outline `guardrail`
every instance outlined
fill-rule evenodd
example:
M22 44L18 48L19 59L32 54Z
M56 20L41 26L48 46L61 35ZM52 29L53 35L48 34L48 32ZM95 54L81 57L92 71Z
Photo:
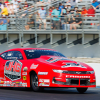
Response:
M45 19L41 20L39 17L35 16L36 17L31 19L29 18L6 18L6 20L10 20L10 25L9 23L2 25L0 25L0 34L6 34L7 36L7 43L8 41L8 35L11 34L19 34L20 42L22 42L21 37L23 37L24 34L34 34L35 36L35 44L37 44L38 43L37 38L38 38L37 34L46 34L50 35L50 44L56 44L52 41L53 39L53 35L55 34L64 35L64 37L66 38L61 38L62 42L63 40L64 39L64 42L66 42L66 44L71 44L67 41L69 40L69 35L72 34L80 35L82 36L78 36L77 41L74 41L76 45L76 42L80 42L79 43L88 45L87 41L86 43L84 39L84 38L86 34L89 34L98 35L98 36L96 39L94 35L93 37L93 41L90 41L89 44L92 45L94 43L99 42L99 46L100 44L100 17L81 17L82 21L81 25L76 26L78 25L76 23L72 24L66 22L72 18L70 15L70 18L66 16L61 16L63 17L59 16L60 17L55 16L49 17L51 16L47 16ZM33 19L33 23L31 24L29 24L29 23L32 22ZM56 18L57 18L57 20L53 20ZM76 18L79 19L80 19L80 17ZM72 25L72 29L70 28ZM60 41L56 42L59 43L59 42ZM62 35L61 37L63 37Z

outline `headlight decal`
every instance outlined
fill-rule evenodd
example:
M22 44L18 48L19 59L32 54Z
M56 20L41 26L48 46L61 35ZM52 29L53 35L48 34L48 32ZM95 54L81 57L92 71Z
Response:
M79 64L73 63L62 63L66 65L61 66L61 68L72 67L77 67L86 68L86 67Z

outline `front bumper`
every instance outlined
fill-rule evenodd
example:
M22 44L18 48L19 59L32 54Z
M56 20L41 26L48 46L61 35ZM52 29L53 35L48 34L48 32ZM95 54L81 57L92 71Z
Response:
M70 74L72 75L66 75L62 74L62 76L61 74L59 78L56 74L56 76L52 78L52 82L50 86L53 87L96 87L96 85L95 74L89 75L84 74L86 75L78 75L72 74L74 75Z

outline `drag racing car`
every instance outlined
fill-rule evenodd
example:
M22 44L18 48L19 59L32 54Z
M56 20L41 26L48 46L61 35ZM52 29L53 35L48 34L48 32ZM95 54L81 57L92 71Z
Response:
M80 62L77 62L69 59L59 52L56 51L56 50L41 48L17 48L15 49L11 49L4 52L0 54L0 87L25 87L33 89L35 91L39 91L46 87L54 87L73 88L77 88L77 89L79 93L83 93L90 87L96 87L96 81L94 69L84 63Z

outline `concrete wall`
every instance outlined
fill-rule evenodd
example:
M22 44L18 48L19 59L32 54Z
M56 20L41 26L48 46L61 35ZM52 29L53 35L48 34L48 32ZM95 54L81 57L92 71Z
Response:
M94 69L96 77L96 86L100 86L100 63L86 63L89 65Z
M48 43L44 45L38 46L38 43L37 45L34 43L26 45L23 47L28 47L37 48L35 47L43 48L47 48L54 49L64 54L65 56L70 57L100 57L100 47L99 43L98 43L91 45L86 45L80 44L74 45L72 44L68 45L65 43L63 43L57 46L58 45L54 46L50 44L51 43ZM19 48L22 46L20 45L22 44L18 43L14 45L7 44L6 42L2 44L0 44L0 53L6 50L13 48ZM11 42L19 38L19 36L17 35L9 35L9 42ZM77 35L69 35L68 42L69 43L77 39ZM91 41L89 40L93 40L93 35L85 35L85 43ZM52 42L54 43L59 40L61 39L61 35L53 35L53 40ZM38 37L38 42L39 42L46 39L46 35L39 34ZM23 36L25 37L23 38L24 42L28 40L29 40L29 39L34 37L34 35L30 35L28 34ZM0 35L0 39L1 41L4 37L3 35ZM49 36L51 35L47 35L47 38L51 37ZM95 38L99 37L97 36L99 35L95 35ZM83 36L79 35L79 39L80 38ZM65 35L63 35L63 38L65 38Z

